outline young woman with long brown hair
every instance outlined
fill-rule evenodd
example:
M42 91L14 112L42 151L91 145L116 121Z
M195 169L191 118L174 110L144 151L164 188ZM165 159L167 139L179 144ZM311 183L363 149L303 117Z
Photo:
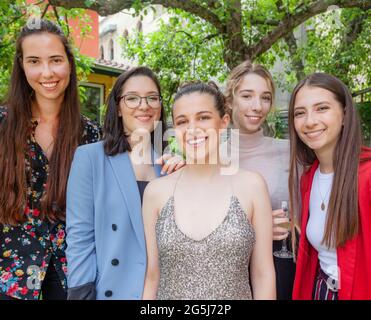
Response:
M360 123L350 91L345 84L335 77L324 73L314 73L301 81L293 91L289 107L290 155L290 177L289 181L291 202L294 208L302 207L299 215L301 230L293 295L293 299L333 300L342 299L371 299L371 149L362 146ZM302 165L305 169L299 185L298 165Z
M39 299L41 291L44 299L66 299L65 217L66 185L74 152L78 145L94 142L100 140L100 130L98 126L84 117L80 116L76 69L73 55L66 38L60 28L50 21L40 20L40 25L24 26L16 42L16 49L7 103L0 110L0 246L0 299Z

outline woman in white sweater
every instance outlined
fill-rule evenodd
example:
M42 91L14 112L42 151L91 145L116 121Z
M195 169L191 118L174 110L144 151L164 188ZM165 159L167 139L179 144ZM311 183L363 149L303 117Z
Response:
M273 246L274 251L281 250L282 240L288 238L288 230L278 225L289 221L281 208L281 202L289 200L288 185L289 155L289 141L264 136L262 126L268 114L272 108L275 90L272 77L266 67L246 61L233 69L228 80L226 91L227 104L231 110L233 127L232 133L230 139L232 151L239 155L239 166L243 169L260 173L265 179L267 184L273 211ZM276 276L277 299L291 299L295 269L295 265L292 258L280 258L274 257ZM238 141L237 146L233 141Z

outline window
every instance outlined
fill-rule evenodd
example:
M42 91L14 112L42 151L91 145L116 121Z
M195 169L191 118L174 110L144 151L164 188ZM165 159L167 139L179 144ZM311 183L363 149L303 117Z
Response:
M100 46L100 59L104 60L104 50L103 46Z
M109 50L110 56L110 60L114 60L114 46L112 38L109 43Z
M99 123L101 119L100 118L101 110L103 106L104 102L104 85L91 83L81 82L79 86L83 88L85 98L81 103L81 110L82 114L86 116L90 119L98 122Z

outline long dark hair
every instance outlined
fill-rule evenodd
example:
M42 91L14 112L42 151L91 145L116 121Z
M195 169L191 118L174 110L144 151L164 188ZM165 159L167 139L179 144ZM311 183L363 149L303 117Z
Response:
M46 188L42 198L40 218L48 218L52 220L65 219L66 186L73 155L82 134L82 121L80 117L76 70L74 57L66 37L58 26L48 20L40 20L40 24L37 28L25 26L21 31L16 43L16 50L7 101L7 116L3 121L0 128L0 184L2 188L0 195L0 223L14 225L27 221L24 211L27 201L27 185L26 173L31 176L32 172L26 172L25 157L28 158L27 151L27 140L30 136L32 113L32 104L34 100L33 90L27 81L23 67L23 57L22 44L24 39L31 35L47 33L57 36L63 45L70 65L70 80L65 92L59 116L59 123L55 142L49 165L49 174L46 184Z
M149 78L154 82L161 98L161 87L158 79L152 70L144 66L138 66L140 67L135 67L121 74L117 79L107 99L107 111L105 117L103 130L104 132L104 149L106 154L111 156L128 151L131 152L131 147L128 140L129 136L125 133L121 117L119 117L119 108L120 98L122 94L122 89L127 80L136 76L145 76ZM151 134L151 141L155 151L160 155L161 155L166 146L166 142L162 141L162 146L161 151L155 142L153 131ZM165 113L163 105L161 105L161 113L160 120L162 124L161 140L164 135L166 128Z
M334 175L328 208L328 213L323 241L328 247L338 247L343 245L348 240L352 239L358 232L359 227L358 208L358 167L360 160L362 141L359 118L350 92L346 85L339 79L331 75L323 73L315 73L308 76L299 83L295 88L292 94L289 107L290 161L289 188L290 192L290 200L293 208L298 208L299 198L299 189L298 164L302 166L306 169L313 164L317 158L313 150L302 142L295 130L294 123L294 109L296 96L300 89L305 86L322 88L331 92L344 109L343 127L335 148L333 158Z

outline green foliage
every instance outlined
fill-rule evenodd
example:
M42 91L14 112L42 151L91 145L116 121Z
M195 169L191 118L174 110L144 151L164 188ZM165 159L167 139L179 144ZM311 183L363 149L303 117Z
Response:
M40 5L39 7L27 5L25 0L7 0L5 1L0 1L0 101L4 102L6 98L15 51L15 41L22 27L25 25L30 14L41 14L45 8L45 4ZM56 12L52 10L47 12L44 18L52 20L59 24L63 30L65 34L69 36L71 31L68 25L69 19L79 19L80 35L82 37L86 36L91 29L89 17L82 9L75 9L69 10L62 8L58 8ZM93 59L80 54L78 48L73 47L79 80L86 80L86 76L91 70ZM80 90L81 98L84 98L83 90ZM73 38L69 37L71 42Z
M215 29L201 19L178 10L176 15L171 17L168 22L160 21L159 30L148 35L138 32L128 39L122 38L122 45L124 49L124 55L135 63L142 65L146 65L154 70L159 77L162 87L165 106L169 109L172 97L180 83L196 79L207 81L212 78L219 82L224 82L228 71L223 59L223 44Z
M357 107L361 120L361 124L364 142L366 145L371 146L371 100L367 102L357 103Z
M307 23L311 30L307 34L307 43L301 47L300 54L305 62L305 73L308 74L318 70L332 74L338 77L354 91L366 88L370 86L371 78L371 66L369 62L370 52L370 44L371 15L364 20L362 31L350 45L346 45L346 34L350 32L350 22L365 13L359 9L345 9L334 12L328 12L311 19Z
M1 1L0 4L0 101L3 102L5 98L6 93L8 89L9 80L10 76L10 66L12 65L14 57L14 44L15 38L21 27L26 21L24 15L25 7L22 1Z
M257 57L254 61L264 65L273 72L274 79L278 87L290 92L298 81L297 72L293 67L294 59L302 60L304 67L304 75L317 71L328 72L339 77L354 91L370 87L371 67L369 62L370 48L369 43L370 17L364 19L362 30L347 46L344 40L351 30L350 25L354 19L364 14L362 10L356 8L330 11L316 16L305 23L307 31L304 35L301 28L297 28L294 33L297 40L297 52L290 57L287 43L282 39L273 44L267 52ZM222 84L230 72L224 60L229 49L225 47L225 38L233 35L223 35L214 27L203 19L179 9L168 9L169 19L161 21L157 32L145 35L138 33L122 41L125 57L131 59L134 63L148 65L159 75L164 92L165 104L169 108L172 96L180 82L195 79L206 80L215 79ZM285 16L306 10L311 1L251 0L253 1L241 1L242 29L244 42L250 46L254 45L264 36L273 30ZM283 137L287 129L279 111L272 111L267 120L267 132L276 137ZM227 13L233 5L233 1L214 1L214 6L209 8L222 22L231 18ZM136 15L140 15L148 2L137 0L135 5ZM206 6L206 1L194 1L202 6ZM370 130L363 120L364 132Z
M282 112L274 108L269 112L269 113L266 119L265 129L265 133L266 135L281 139L285 138L285 133L286 133L288 129L287 122L284 121L282 116Z

